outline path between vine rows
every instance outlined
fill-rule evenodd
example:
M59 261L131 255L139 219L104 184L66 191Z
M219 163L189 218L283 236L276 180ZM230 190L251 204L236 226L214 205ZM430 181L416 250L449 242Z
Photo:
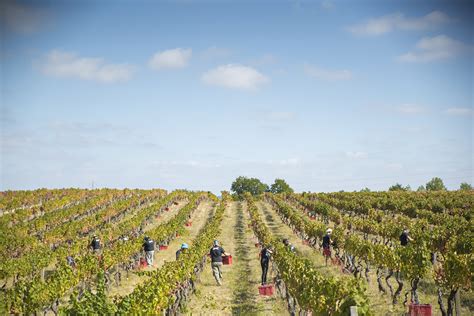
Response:
M192 297L186 307L185 314L192 315L277 315L288 315L284 301L276 295L268 297L258 295L258 286L260 285L261 269L258 256L260 250L255 247L256 239L248 225L249 221L246 209L246 204L241 202L230 202L226 209L218 239L225 251L233 256L233 265L223 265L223 285L218 287L211 271L209 259L196 284L196 293ZM269 270L269 279L271 276Z
M201 229L213 214L214 213L215 203L207 200L201 202L191 216L192 226L186 227L186 232L181 236L172 240L169 244L167 250L155 250L154 263L153 267L147 267L142 271L153 271L158 269L163 266L166 261L174 261L176 257L175 254L182 243L186 243L191 244L192 240L196 237ZM126 274L123 275L121 284L117 287L112 287L108 293L108 296L124 296L129 294L140 284L146 281L149 277L145 276L139 276L131 271L127 278ZM164 213L160 219L145 227L145 231L153 228L160 224L164 223L177 213L175 211L185 205L185 203L183 203L169 211ZM158 243L155 247L158 248Z

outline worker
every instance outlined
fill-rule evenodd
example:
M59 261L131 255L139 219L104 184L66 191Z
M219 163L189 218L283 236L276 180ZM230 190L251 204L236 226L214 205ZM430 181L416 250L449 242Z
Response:
M92 247L93 252L98 254L100 252L101 246L100 240L98 236L96 235L94 235L92 240L90 244L91 249Z
M271 246L267 246L262 249L260 253L260 261L262 270L261 283L263 285L265 285L267 281L267 275L270 259L273 252L273 250Z
M176 253L176 259L177 261L182 253L186 253L189 248L188 244L184 243L183 243L180 248Z
M289 242L289 239L285 238L284 238L282 242L283 242L283 243L287 248L288 249L292 252L294 253L296 250L294 246Z
M409 230L406 228L404 228L402 233L399 238L400 239L400 243L403 247L404 246L408 245L408 243L414 240L414 239L409 236Z
M214 240L213 245L213 246L210 250L211 262L211 266L215 280L219 286L222 284L222 272L221 268L223 263L222 262L222 256L226 256L228 255L225 251L219 244L218 240Z
M143 248L145 252L145 256L147 264L147 265L151 266L153 265L154 257L154 253L155 243L150 237L146 236L145 235L143 246Z
M331 258L331 248L330 248L333 243L331 239L332 230L333 229L329 228L326 230L326 234L323 237L323 244L322 242L323 250L323 255L325 258L325 262L327 267L327 265L328 259Z

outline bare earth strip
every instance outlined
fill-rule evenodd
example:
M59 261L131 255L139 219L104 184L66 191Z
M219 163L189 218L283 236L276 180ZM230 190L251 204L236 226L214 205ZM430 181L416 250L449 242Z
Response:
M210 261L200 276L197 286L196 294L190 301L186 308L186 314L195 315L283 315L287 314L284 303L275 296L271 297L262 297L258 295L258 288L261 270L258 255L259 251L255 247L251 231L247 226L248 220L245 211L245 205L240 202L233 202L228 205L223 221L221 233L219 239L224 249L233 255L233 264L223 266L223 285L218 287L211 272Z

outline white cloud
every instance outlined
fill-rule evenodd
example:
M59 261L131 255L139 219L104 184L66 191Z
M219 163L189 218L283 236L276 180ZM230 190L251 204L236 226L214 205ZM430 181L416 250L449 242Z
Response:
M425 112L425 108L422 106L415 104L403 104L401 105L396 107L396 111L405 114L417 114Z
M73 53L65 52L58 50L54 50L47 54L45 61L45 64L40 67L43 73L51 76L69 78L76 78L86 80L92 80L107 83L126 81L130 79L134 71L134 67L128 64L106 64L103 58L90 58L80 57Z
M254 68L237 64L226 64L210 70L206 72L201 76L201 80L206 84L220 86L228 88L246 90L255 90L265 83L269 82L269 79Z
M44 9L28 5L15 3L14 1L5 1L0 4L0 9L6 27L11 30L18 33L29 34L38 31L43 24L48 21L49 13Z
M174 48L176 49L172 49L163 51L155 53L152 57L149 62L149 66L154 70L183 68L187 66L190 59L192 55L192 49Z
M347 29L355 35L378 36L395 30L423 30L435 28L452 20L445 14L439 11L434 11L422 17L414 18L407 18L401 13L396 13L376 18L370 19L363 23L352 26Z
M311 77L315 78L319 80L330 81L335 81L348 80L352 79L352 72L348 70L332 70L320 68L312 65L306 64L305 63L304 68L305 73Z
M451 58L459 55L465 52L473 51L473 48L461 42L444 35L440 35L433 37L423 37L416 45L415 50L402 55L398 57L398 60L402 62L428 62Z
M450 115L463 116L467 116L472 115L474 114L474 110L472 108L464 107L451 107L453 108L448 108L445 112Z
M364 159L368 158L368 153L366 152L358 151L354 152L350 151L345 153L348 158L355 159Z

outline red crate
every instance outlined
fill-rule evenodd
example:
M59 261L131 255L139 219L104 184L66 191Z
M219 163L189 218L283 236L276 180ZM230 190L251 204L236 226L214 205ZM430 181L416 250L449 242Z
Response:
M143 257L141 257L139 263L139 268L146 268L148 265L146 259Z
M274 294L274 288L273 284L269 284L265 285L259 286L259 294L262 295L266 296L270 296Z
M410 304L409 307L409 315L412 316L432 316L432 308L430 304Z
M259 247L260 245L261 244L257 242L256 244L255 242L255 247Z
M180 237L180 235L177 231L176 234L176 238Z
M302 241L304 245L309 245L309 240L304 240Z
M168 246L166 245L160 245L159 248L159 250L167 250L168 248Z
M222 261L223 265L232 265L232 257L230 254L229 256L225 256L221 258L223 259Z
M186 221L185 226L189 227L192 226L192 222L190 221L188 222L187 223Z
M166 206L165 211L169 211L169 207L167 207Z

